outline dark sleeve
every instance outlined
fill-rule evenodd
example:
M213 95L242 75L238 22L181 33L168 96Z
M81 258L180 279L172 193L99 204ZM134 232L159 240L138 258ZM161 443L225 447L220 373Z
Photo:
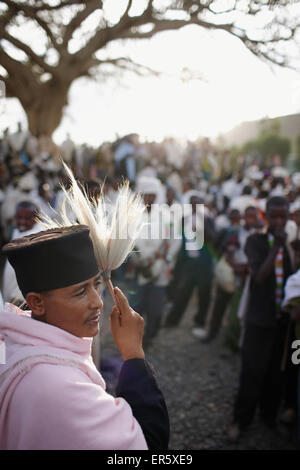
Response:
M204 231L205 241L208 242L212 243L214 245L216 241L216 233L214 221L211 217L205 217L204 222Z
M168 449L169 438L170 430L168 413L164 398L159 388L150 365L144 359L132 359L125 361L121 369L117 386L116 391L117 396L124 398L130 405L134 416L139 423L143 431L149 450L164 450Z
M248 259L248 263L251 271L251 277L254 279L260 267L265 260L268 254L268 250L265 245L265 241L261 234L253 234L247 238L244 251Z
M214 241L214 247L217 252L218 256L222 256L225 248L225 241L228 230L229 229L223 228L216 231L216 235Z

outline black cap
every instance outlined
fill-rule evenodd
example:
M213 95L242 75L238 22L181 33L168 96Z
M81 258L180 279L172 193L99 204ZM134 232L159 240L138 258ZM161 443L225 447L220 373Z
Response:
M76 225L69 227L54 228L13 240L4 246L3 250L15 271L18 284L25 299L27 292L41 292L65 287L79 283L91 278L97 275L99 271L94 254L93 245L89 235L89 228L82 225Z

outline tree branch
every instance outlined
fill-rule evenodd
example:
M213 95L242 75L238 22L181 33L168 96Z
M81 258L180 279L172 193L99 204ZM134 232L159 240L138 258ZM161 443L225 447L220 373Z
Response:
M142 75L146 73L160 74L148 67L136 63L127 57L100 59L96 57L97 51L104 51L107 45L117 40L136 39L148 39L163 31L174 31L190 25L196 25L208 30L219 30L227 32L241 41L255 55L274 64L287 66L285 53L281 48L282 44L296 39L296 34L300 26L298 19L286 18L282 5L286 6L293 0L279 0L274 4L275 0L232 0L232 5L227 3L221 11L219 0L175 0L167 2L168 6L158 6L161 2L147 1L144 11L136 16L130 16L134 4L133 0L126 0L125 5L119 13L120 20L116 23L110 22L102 15L95 31L88 31L87 36L81 35L79 50L71 55L68 51L68 44L76 31L83 32L81 26L87 18L102 7L102 0L44 0L27 1L23 0L1 0L6 9L0 15L0 38L26 54L28 61L15 59L7 53L8 49L0 46L0 63L7 73L7 77L1 77L7 84L9 95L18 97L26 110L40 99L39 105L41 109L45 106L47 93L65 96L73 80L81 76L89 76L95 72L94 67L107 64ZM40 55L34 52L22 37L16 38L13 34L13 26L18 23L21 18L21 25L29 21L33 23L43 37L45 48L54 49L60 58L55 66L47 64L48 53ZM266 11L271 14L273 20L268 24L264 24L260 30L243 26L244 18L252 18ZM52 78L45 83L40 80L41 70L51 74ZM71 19L67 25L63 21L65 12ZM272 12L278 5L278 12ZM52 122L51 131L55 128ZM121 4L115 0L115 5Z
M58 50L60 46L57 41L46 21L39 17L38 13L42 8L33 7L24 3L20 4L12 0L2 0L9 8L10 13L15 16L17 13L22 12L26 17L31 19L37 22L38 24L44 31L50 40L53 46ZM67 4L69 2L62 2Z
M123 17L128 17L128 14L130 9L132 5L133 0L128 0L128 3L125 11Z
M47 72L52 73L55 71L55 67L53 67L46 63L41 56L37 55L30 47L18 39L12 36L8 33L6 32L2 32L2 38L8 41L16 47L23 51L33 62Z
M143 76L146 74L150 74L156 76L160 76L162 72L156 71L149 67L138 63L134 61L128 57L118 57L120 58L108 59L100 59L94 58L93 61L94 62L92 66L97 66L101 65L108 64L112 65L124 70L132 71L141 76Z
M6 84L7 96L19 98L22 104L27 103L33 100L37 90L38 90L38 83L36 80L36 78L31 69L24 64L12 58L0 47L0 63L6 71L8 75L3 78Z
M147 23L152 20L152 0L148 4L148 5L144 12L139 16L131 17L124 14L116 25L109 27L105 29L98 29L93 37L89 40L87 44L75 54L78 60L84 61L98 50L104 47L111 41L117 39L124 38L123 33L129 29L134 26L140 26Z
M56 5L51 5L47 4L43 1L36 1L37 5L35 6L31 5L27 5L24 3L18 3L14 1L10 0L3 0L1 1L10 7L11 7L18 10L27 11L30 9L32 13L37 14L37 12L42 11L56 11L61 9L67 7L78 4L83 4L88 3L86 2L90 0L84 1L86 0L68 0L62 1Z
M203 27L207 29L219 29L224 30L230 32L234 26L234 23L216 24L200 20L194 17L188 20L156 20L152 21L154 26L152 30L146 32L132 31L126 31L118 37L120 38L135 39L144 39L152 37L159 32L163 31L180 29L186 26L194 24Z
M5 68L8 73L12 75L18 73L25 77L32 79L33 78L35 79L34 75L30 69L24 64L14 59L4 51L2 47L0 47L0 61L1 65Z
M297 30L297 27L290 28L290 32L289 36L283 37L275 36L271 38L258 40L252 39L247 35L245 30L236 26L232 23L216 24L192 17L190 20L157 20L152 24L154 25L152 30L146 32L132 31L126 31L122 34L120 34L119 38L128 39L142 39L151 38L159 32L163 31L180 29L188 25L195 24L203 27L207 29L222 30L227 32L241 40L256 56L267 59L267 54L259 51L259 45L275 44L281 41L289 41L294 37ZM269 61L274 64L281 66L287 64L282 58L279 60L274 59L274 57L270 57Z
M88 0L90 1L86 2L86 7L82 10L78 12L70 22L66 28L65 33L63 37L63 46L66 46L71 38L74 32L83 22L89 16L95 11L102 8L102 1L100 0Z

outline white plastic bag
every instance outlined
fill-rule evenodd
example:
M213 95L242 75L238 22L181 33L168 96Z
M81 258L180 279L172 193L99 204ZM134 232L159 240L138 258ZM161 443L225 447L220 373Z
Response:
M215 277L218 284L222 289L229 293L233 293L235 289L235 277L234 272L232 268L228 262L226 261L225 257L222 257L218 263L217 263L215 271Z

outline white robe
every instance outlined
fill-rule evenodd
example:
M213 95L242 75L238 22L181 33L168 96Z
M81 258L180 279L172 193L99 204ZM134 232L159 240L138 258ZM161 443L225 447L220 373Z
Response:
M140 237L136 242L136 247L142 260L146 261L149 259L154 260L152 267L153 274L157 276L154 284L161 287L166 286L169 282L168 271L174 265L176 256L181 244L181 240L177 238L170 238L170 232L172 232L169 222L169 216L168 212L170 209L164 204L161 213L162 217L160 217L159 212L146 212L144 216L145 218L144 222L149 225L145 225ZM163 251L163 242L168 242L169 246L166 255L168 259L156 258L155 254L158 250ZM149 282L142 274L138 274L138 284L143 285Z

